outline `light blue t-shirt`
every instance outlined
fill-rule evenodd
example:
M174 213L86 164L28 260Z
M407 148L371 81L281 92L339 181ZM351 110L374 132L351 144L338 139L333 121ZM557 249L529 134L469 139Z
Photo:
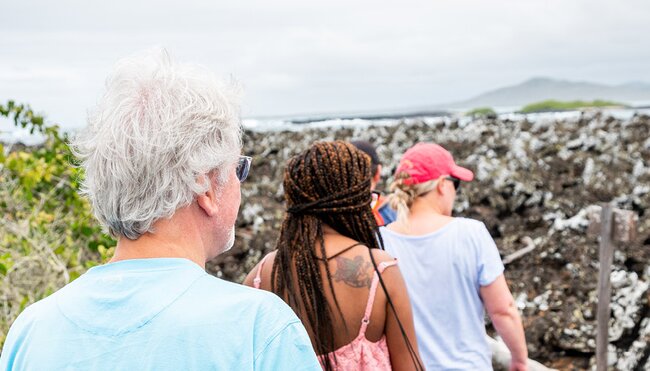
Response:
M187 259L161 258L122 261L92 268L76 280L47 298L28 307L16 320L8 333L0 359L0 370L304 370L321 370L304 327L291 309L275 295L222 280L208 274L200 267Z
M472 219L454 218L451 222L433 233L417 236L402 235L384 228L380 228L386 251L396 258L406 283L413 310L414 322L420 354L425 366L429 370L491 370L491 353L485 338L484 309L479 293L480 287L488 285L501 275L504 269L497 247L483 223Z

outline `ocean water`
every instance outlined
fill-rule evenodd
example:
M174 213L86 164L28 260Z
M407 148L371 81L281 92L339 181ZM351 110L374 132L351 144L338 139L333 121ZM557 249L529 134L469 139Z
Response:
M459 126L463 127L470 123L474 119L461 113L453 113L445 116L427 116L398 119L375 119L371 120L361 119L328 119L296 124L289 119L260 120L254 119L247 119L243 120L243 126L247 129L258 131L297 131L309 128L344 127L375 126L388 126L403 123L408 124L414 122L423 121L429 124L444 122L458 121ZM573 111L549 112L526 114L516 113L514 109L510 108L501 110L497 109L498 117L503 120L507 119L515 121L526 119L533 122L552 120L558 120L575 119L579 118L583 111L579 110ZM628 120L636 114L641 114L650 115L650 108L626 109L620 108L614 109L605 109L599 110L604 114L622 120Z
M403 123L407 124L422 121L431 124L457 121L460 127L464 127L474 119L461 113L452 113L444 116L432 116L412 117L400 119L360 119L356 118L326 119L319 119L312 121L301 119L299 123L294 123L291 118L259 119L243 119L242 124L245 129L266 132L289 131L298 131L310 128L345 127L388 126ZM582 112L577 111L550 112L527 114L516 113L511 107L496 110L500 119L507 119L515 121L523 120L525 118L532 122L562 120L579 118ZM0 143L22 143L28 145L37 145L44 140L43 136L36 134L30 134L29 130L15 127L11 121L5 118L0 118ZM629 109L617 108L600 110L605 114L621 120L628 120L636 114L650 115L650 108L639 108ZM62 129L71 134L84 128L67 128Z

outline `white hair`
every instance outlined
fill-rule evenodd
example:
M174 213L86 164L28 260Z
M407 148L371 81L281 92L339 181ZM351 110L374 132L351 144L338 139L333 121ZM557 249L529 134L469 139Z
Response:
M189 205L197 195L206 191L211 184L208 175L216 175L217 184L223 184L228 176L227 172L236 162L241 150L241 124L239 108L239 90L235 83L224 83L207 70L198 66L175 63L165 50L157 49L119 60L106 81L106 91L94 110L89 114L88 127L79 133L73 143L75 154L81 159L85 174L81 192L90 199L95 215L114 237L122 236L134 240L147 232L153 232L152 225L158 219L171 217L177 209Z

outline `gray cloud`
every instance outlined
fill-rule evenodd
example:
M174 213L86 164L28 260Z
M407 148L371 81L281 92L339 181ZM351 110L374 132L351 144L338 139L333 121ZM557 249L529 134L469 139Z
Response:
M366 1L305 2L301 1L260 1L222 2L190 0L182 2L116 0L111 2L64 1L50 2L24 0L4 3L0 22L0 99L17 98L44 110L56 121L78 124L101 91L102 82L114 61L127 54L155 45L166 46L177 58L203 64L218 73L235 75L246 87L245 110L246 115L273 115L297 113L353 111L419 106L464 99L488 89L519 82L533 76L543 76L611 83L650 79L650 2L639 0L612 2L602 0L456 1L402 1L399 5Z

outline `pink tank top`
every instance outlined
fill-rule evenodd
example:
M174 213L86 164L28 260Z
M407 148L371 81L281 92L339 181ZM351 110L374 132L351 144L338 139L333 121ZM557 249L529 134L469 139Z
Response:
M366 330L369 323L374 301L375 295L379 282L379 274L375 272L371 285L364 315L359 332L356 338L351 342L326 355L319 356L319 361L323 364L323 357L330 357L334 370L357 370L361 371L380 370L391 370L390 357L386 340L385 334L376 342L372 342L365 337ZM266 256L260 264L254 282L254 287L259 289L261 284L261 272L266 259ZM383 262L378 265L378 270L380 274L388 267L396 265L398 261L394 260L389 262ZM337 356L335 361L333 355Z

